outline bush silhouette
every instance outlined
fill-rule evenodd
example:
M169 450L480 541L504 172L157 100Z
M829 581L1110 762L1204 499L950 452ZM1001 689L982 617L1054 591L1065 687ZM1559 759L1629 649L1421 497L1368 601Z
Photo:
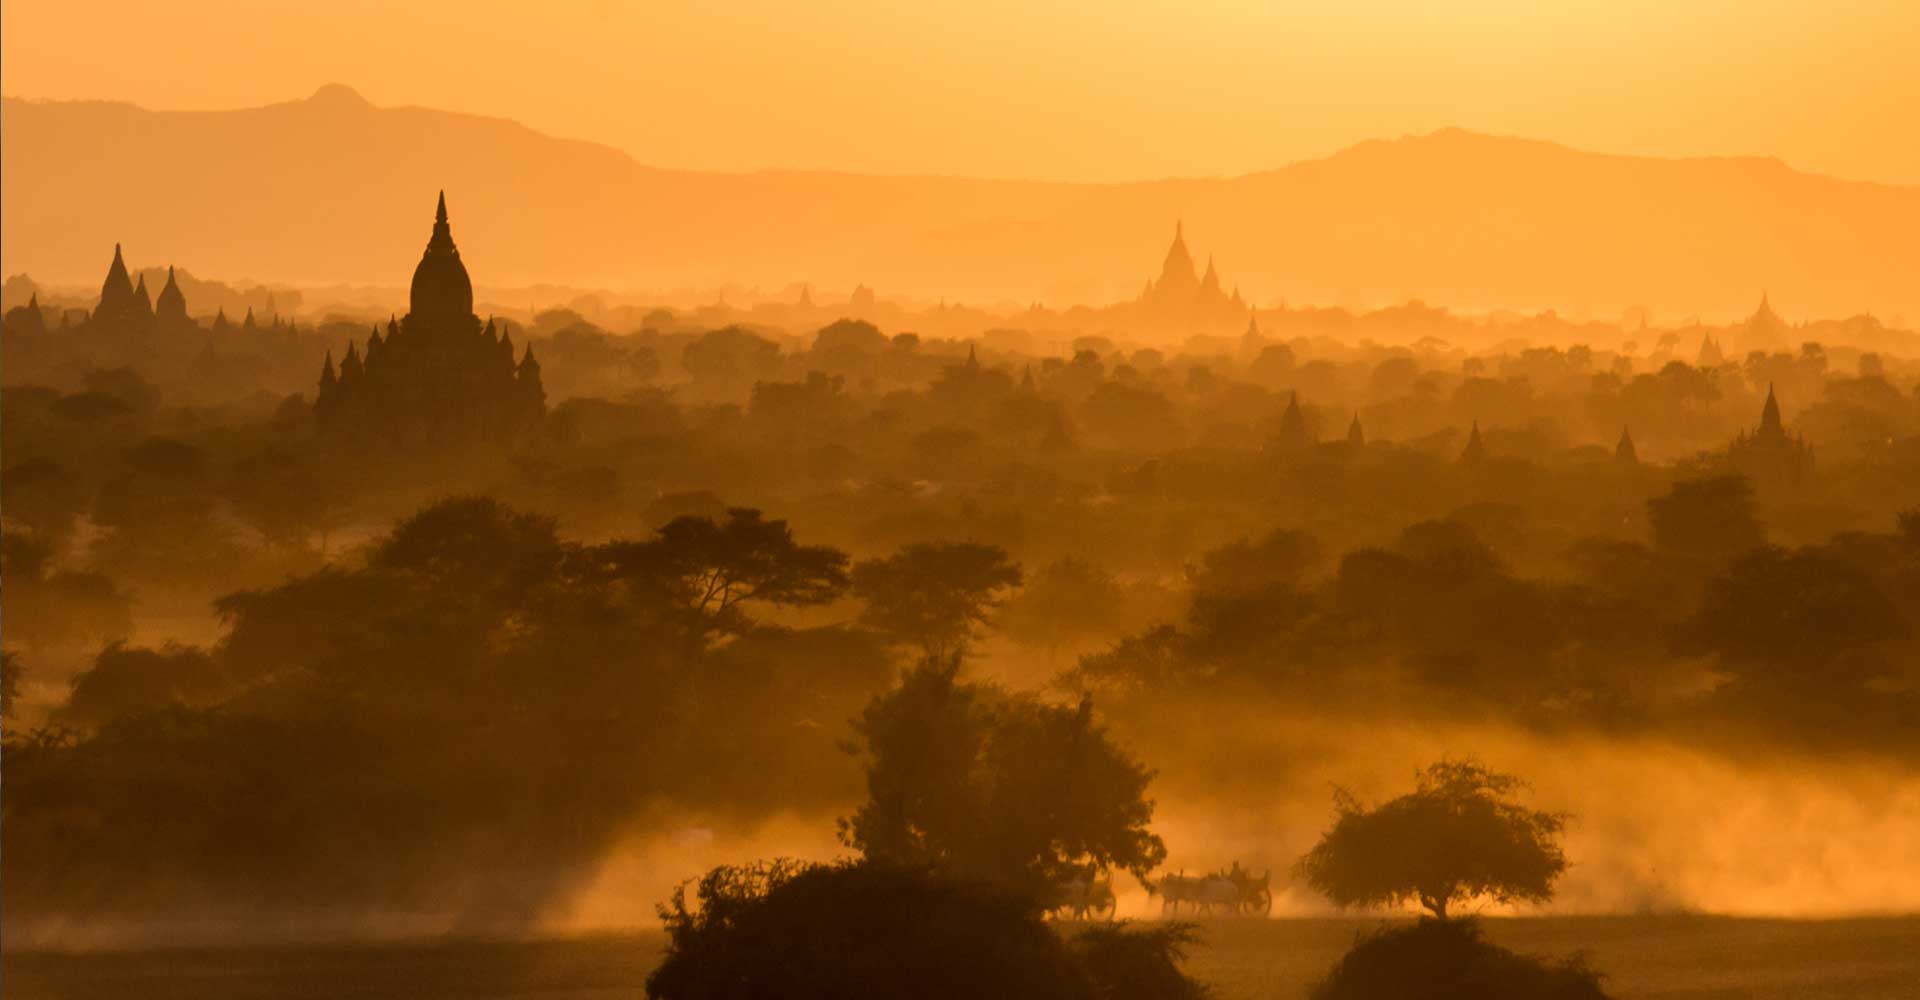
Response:
M1517 953L1484 940L1477 920L1436 920L1423 918L1416 924L1385 928L1361 939L1311 992L1311 1000L1574 1000L1607 1000L1600 986L1601 975L1587 966L1580 955L1558 962Z
M1205 994L1176 968L1188 931L1178 926L1141 932L1120 926L1069 940L1053 932L1027 896L985 883L954 879L928 869L861 861L820 865L784 860L712 869L696 886L697 906L689 906L684 887L659 909L669 937L666 957L647 981L648 996L662 1000L780 997L791 1000L857 997L984 998L1187 1000Z

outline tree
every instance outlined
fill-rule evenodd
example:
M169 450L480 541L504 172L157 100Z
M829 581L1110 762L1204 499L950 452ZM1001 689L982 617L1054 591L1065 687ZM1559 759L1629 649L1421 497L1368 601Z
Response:
M1143 876L1165 859L1165 844L1147 829L1154 806L1145 793L1153 775L1093 724L1090 698L1071 708L956 679L958 660L924 663L906 676L899 687L872 700L854 725L867 761L868 801L841 823L841 839L873 859L911 865L932 865L959 875L1015 886L1038 897L1062 880L1115 866Z
M91 667L73 678L71 695L58 712L59 719L83 727L98 727L117 720L182 705L212 704L224 691L225 679L216 660L201 648L170 643L158 650L130 646L118 641L100 652Z
M1511 800L1522 784L1516 777L1492 771L1476 761L1443 761L1430 765L1418 776L1416 790L1369 811L1344 790L1336 790L1337 822L1297 865L1297 871L1313 887L1341 906L1380 906L1415 901L1442 920L1453 904L1482 896L1498 902L1545 901L1567 864L1558 842L1566 815L1530 810Z
M1744 679L1787 679L1810 686L1834 686L1881 666L1876 658L1858 655L1879 643L1909 635L1909 625L1870 575L1834 553L1820 548L1786 549L1765 546L1738 559L1708 583L1697 611L1676 631L1676 650L1693 655L1713 653Z
M794 606L825 604L837 598L847 585L847 555L829 547L797 545L785 519L765 520L758 509L730 508L720 521L707 516L681 515L661 527L654 539L643 542L617 542L597 547L589 555L603 575L626 582L640 597L663 600L680 614L690 641L703 646L714 634L740 634L750 623L740 608L745 601Z
M682 352L682 367L698 381L727 382L766 377L778 369L781 357L780 346L740 326L731 326L706 333L685 346Z
M1667 494L1646 501L1655 548L1670 554L1717 560L1733 557L1763 545L1765 534L1754 513L1752 484L1742 476L1726 476L1676 482Z
M944 660L963 652L978 627L986 625L1003 592L1021 584L1021 570L999 546L967 542L914 544L887 558L863 561L853 571L854 592L868 603L861 621L901 642L919 645L930 659Z
M1257 541L1241 539L1203 554L1199 565L1188 567L1187 575L1195 594L1239 595L1263 591L1276 584L1294 585L1303 580L1321 562L1322 552L1319 541L1307 533L1286 529L1277 529Z
M518 593L550 576L565 554L553 519L541 515L517 511L493 497L471 496L441 500L407 518L373 548L368 564L378 570L414 574L438 583L458 585L461 590L495 598Z

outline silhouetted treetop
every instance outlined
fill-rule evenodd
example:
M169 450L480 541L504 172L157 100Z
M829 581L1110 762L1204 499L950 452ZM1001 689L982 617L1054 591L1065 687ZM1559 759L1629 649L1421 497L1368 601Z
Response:
M1482 896L1498 902L1545 901L1568 864L1557 842L1567 817L1523 807L1512 798L1522 785L1518 779L1470 760L1436 762L1419 774L1416 790L1369 810L1343 790L1336 791L1336 822L1297 866L1298 873L1312 886L1342 906L1379 906L1414 901L1444 920L1452 905Z
M649 591L660 587L660 596L684 613L690 635L703 641L713 633L738 633L747 623L740 606L747 602L800 606L822 604L835 600L848 584L847 555L829 547L797 545L785 519L766 520L758 509L732 508L720 519L683 514L662 526L654 539L642 542L616 542L596 548L592 555L601 573Z
M378 569L420 574L438 584L468 588L522 585L550 574L563 555L553 518L514 510L493 497L461 497L441 501L406 519L373 549L368 562Z
M919 645L929 658L944 659L965 650L977 628L985 625L1005 592L1021 584L1022 572L1001 547L981 543L915 543L890 557L863 561L853 571L854 592L868 604L861 621L899 641Z
M1165 858L1165 845L1147 828L1154 806L1144 793L1153 775L1093 722L1089 698L1072 708L957 680L958 662L924 663L906 676L897 689L872 700L855 725L867 766L868 801L840 825L843 839L873 859L911 865L930 864L959 875L1013 885L1041 900L1060 881L1114 866L1143 876Z

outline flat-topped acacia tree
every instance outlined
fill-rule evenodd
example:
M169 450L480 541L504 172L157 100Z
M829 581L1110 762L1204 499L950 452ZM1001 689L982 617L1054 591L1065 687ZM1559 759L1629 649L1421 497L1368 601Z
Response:
M1529 809L1513 800L1523 784L1517 777L1492 771L1476 761L1442 761L1419 773L1416 790L1368 810L1342 788L1335 791L1337 820L1295 869L1311 886L1341 906L1382 906L1414 901L1444 921L1454 904L1481 897L1499 902L1548 900L1567 863L1558 843L1567 816Z

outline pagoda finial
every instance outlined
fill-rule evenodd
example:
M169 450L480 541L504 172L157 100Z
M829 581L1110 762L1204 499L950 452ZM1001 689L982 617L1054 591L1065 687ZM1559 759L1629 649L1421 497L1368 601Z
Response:
M443 188L439 193L436 215L436 222L444 224L448 221L447 213Z

